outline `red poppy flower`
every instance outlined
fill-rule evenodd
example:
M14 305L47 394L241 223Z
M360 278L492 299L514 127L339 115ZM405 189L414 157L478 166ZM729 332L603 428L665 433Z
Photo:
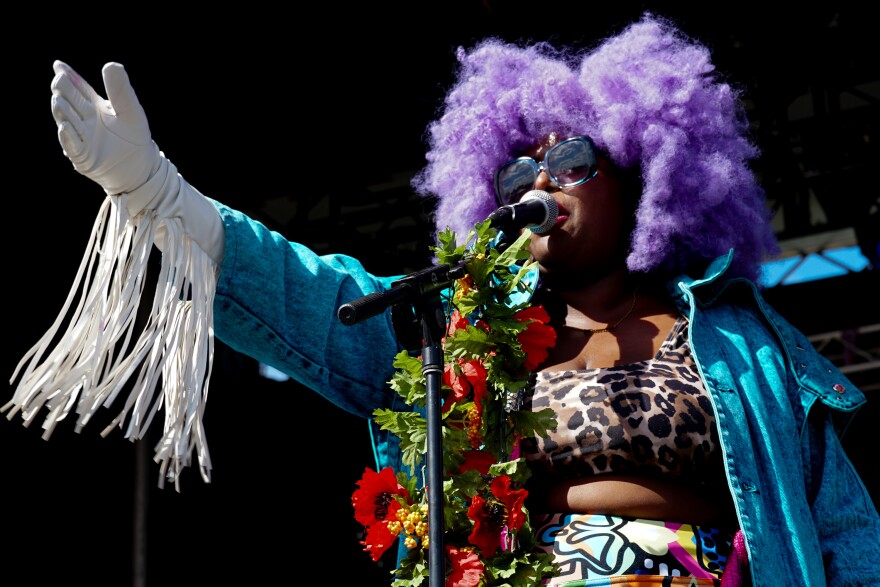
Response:
M366 527L365 539L359 542L364 546L363 551L368 552L371 558L374 562L378 562L386 551L394 544L398 537L389 531L387 521L380 523L376 523ZM394 512L400 509L400 505L395 502Z
M481 450L468 450L463 452L465 459L458 469L460 474L472 469L476 469L480 474L485 475L489 473L489 466L496 463L495 457L490 452Z
M460 312L456 307L452 312L449 318L445 333L441 338L441 344L445 344L447 337L452 336L456 331L465 329L470 323L468 319L460 313Z
M523 332L519 334L518 339L526 356L524 366L530 371L536 369L547 357L550 349L556 344L556 332L549 324L550 318L543 306L537 305L515 313L514 318L521 322L531 321Z
M352 495L352 504L355 510L355 519L364 526L369 526L377 522L393 519L393 513L389 513L389 508L398 503L394 496L399 495L409 501L409 492L398 482L392 467L387 467L378 473L367 467L361 479L357 484L358 488Z
M505 475L494 478L490 486L491 494L486 500L478 494L474 497L468 511L468 517L474 521L474 527L468 539L470 543L480 548L484 558L493 557L502 542L502 534L509 530L514 533L520 529L526 520L523 505L528 492L523 489L510 491L510 478Z
M526 520L526 515L523 508L528 492L524 489L511 490L510 486L511 482L511 478L505 475L494 478L490 486L491 492L507 506L508 514L507 526L515 532L519 531L522 527Z
M352 503L356 520L366 528L366 539L360 543L365 546L364 550L370 552L372 559L376 562L396 539L387 528L388 521L396 520L396 513L401 507L395 496L401 496L409 502L409 492L399 484L392 468L387 467L378 473L368 468L357 485L358 489L352 494Z
M446 336L451 335L458 330L465 329L469 322L467 318L463 316L457 308L455 308L450 316L449 323L447 329Z
M474 359L468 361L458 360L458 371L453 363L447 363L444 369L444 382L451 388L452 392L444 401L442 410L445 414L451 407L453 403L458 403L466 399L470 392L473 391L475 400L481 407L482 400L486 397L487 371L480 360Z
M460 549L453 546L447 546L446 549L447 556L450 562L450 572L445 581L445 587L478 587L484 573L484 567L478 555L469 548Z
M474 399L479 409L482 409L482 403L487 394L487 371L481 360L474 359L466 362L461 363L462 374L472 387L474 395Z
M499 545L501 528L503 528L503 521L499 518L490 516L490 506L481 496L475 495L468 510L468 517L474 521L474 527L468 539L470 543L480 548L484 556L489 557L494 555Z

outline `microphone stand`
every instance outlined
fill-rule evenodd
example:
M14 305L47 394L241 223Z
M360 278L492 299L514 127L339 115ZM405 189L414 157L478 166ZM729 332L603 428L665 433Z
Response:
M426 380L427 460L427 480L426 487L429 511L429 549L428 562L430 587L442 587L445 582L445 558L443 544L444 533L442 440L440 395L444 365L443 351L440 342L445 331L446 322L440 292L456 280L466 276L465 259L454 266L441 265L416 272L392 282L390 290L370 294L343 305L336 312L342 324L350 325L379 314L391 307L393 324L399 340L407 350L414 350L420 343L423 363L422 371Z

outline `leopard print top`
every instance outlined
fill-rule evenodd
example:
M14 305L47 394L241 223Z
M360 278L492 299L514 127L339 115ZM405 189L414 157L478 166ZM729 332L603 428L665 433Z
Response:
M520 450L534 471L557 478L568 479L606 473L627 472L702 482L717 480L721 470L721 457L713 409L690 351L687 335L687 318L680 317L653 359L617 367L536 373L524 400L523 409L534 411L551 408L557 416L557 430L546 437L523 439Z

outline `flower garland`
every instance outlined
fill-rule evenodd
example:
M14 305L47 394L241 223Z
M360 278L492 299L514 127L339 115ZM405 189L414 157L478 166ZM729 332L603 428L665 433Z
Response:
M551 555L535 549L535 540L525 503L529 470L518 449L520 437L543 436L557 425L551 409L535 412L518 410L530 374L546 357L557 338L544 308L529 302L511 303L517 294L529 291L524 279L535 266L528 258L529 230L502 252L491 246L498 232L485 220L468 233L466 243L474 240L473 246L457 245L455 233L448 229L439 235L439 245L432 248L439 262L454 266L464 261L467 275L455 282L447 302L447 330L442 340L445 365L442 390L442 440L445 577L445 587L532 586L554 573ZM429 544L427 496L421 484L426 454L427 423L424 417L426 386L420 358L403 351L393 360L396 370L389 385L414 409L403 413L380 408L374 412L376 424L398 436L406 470L395 472L389 467L377 472L367 468L351 498L356 520L365 527L364 549L375 562L399 539L407 549L393 573L392 587L427 585Z

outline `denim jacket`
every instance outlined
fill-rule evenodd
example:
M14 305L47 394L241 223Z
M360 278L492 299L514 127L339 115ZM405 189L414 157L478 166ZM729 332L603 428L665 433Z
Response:
M668 284L680 311L689 317L691 348L713 403L730 488L748 550L753 581L758 586L797 585L880 585L880 518L866 488L841 447L839 439L851 417L866 400L863 393L764 301L757 286L748 280L725 278L733 252L716 260L699 280L683 276ZM376 408L410 409L387 383L393 374L392 357L401 350L388 312L347 327L336 317L339 306L371 293L386 290L397 277L372 276L356 259L341 255L320 256L216 201L226 230L225 257L220 269L214 306L215 335L229 347L276 368L346 410L368 420L378 470L387 466L400 469L400 453L394 436L377 429L371 419Z

